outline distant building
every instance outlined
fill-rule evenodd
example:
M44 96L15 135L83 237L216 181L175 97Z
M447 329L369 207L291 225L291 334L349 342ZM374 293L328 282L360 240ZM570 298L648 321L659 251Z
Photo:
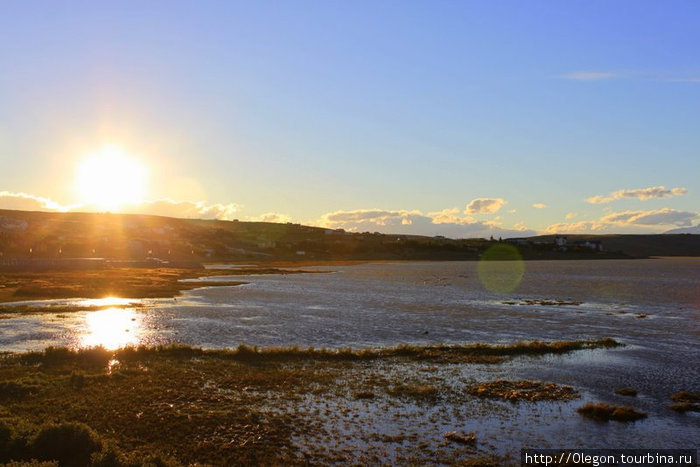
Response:
M567 247L568 238L566 237L560 236L556 236L554 240L555 246L561 251L566 251Z
M589 249L595 251L603 251L603 248L602 241L598 240L588 240L584 241L580 241L575 243L575 245L581 248L584 248Z

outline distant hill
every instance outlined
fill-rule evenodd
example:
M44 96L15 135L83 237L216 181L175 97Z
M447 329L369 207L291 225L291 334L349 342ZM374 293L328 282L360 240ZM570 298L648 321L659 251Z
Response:
M672 233L664 234L638 235L624 234L602 235L566 235L569 242L592 240L600 240L607 251L619 251L634 257L663 256L700 256L700 235ZM529 237L529 240L536 242L553 242L556 235Z
M507 240L502 242L491 239L453 239L433 237L385 234L366 232L360 233L294 224L187 219L145 215L98 213L58 213L0 210L0 265L20 259L57 262L69 258L102 258L110 260L189 262L249 260L261 261L270 260L475 260L490 246L508 243L516 247L524 259L595 259L654 256L700 256L700 235L678 234L640 235L569 235L567 248L555 246L554 235ZM602 241L602 251L589 245L583 244L587 240Z
M0 260L7 261L12 258L30 259L97 258L128 260L140 260L151 258L168 261L266 260L351 259L475 259L488 244L486 240L454 240L441 238L401 235L384 235L374 232L354 233L290 223L247 222L172 218L148 215L97 213L55 213L0 210Z
M667 231L665 234L700 234L700 224L697 224L699 225L688 227L678 228Z

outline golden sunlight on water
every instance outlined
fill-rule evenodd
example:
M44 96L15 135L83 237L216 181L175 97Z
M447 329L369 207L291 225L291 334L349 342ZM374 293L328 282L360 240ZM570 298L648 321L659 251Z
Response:
M119 308L108 308L108 309L92 312L86 315L86 333L81 337L80 346L85 347L101 346L109 350L113 350L124 346L137 344L140 325L140 320L134 310Z
M138 303L140 301L136 299L109 297L104 298L96 299L87 299L79 301L77 304L83 306L92 306L96 307L111 306L119 306L130 305L134 303Z

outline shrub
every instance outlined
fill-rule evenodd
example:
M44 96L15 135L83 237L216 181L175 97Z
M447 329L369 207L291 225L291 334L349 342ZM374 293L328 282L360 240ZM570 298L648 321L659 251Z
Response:
M89 465L92 454L101 450L102 442L98 435L88 426L81 423L70 422L66 423L45 425L40 429L30 444L30 455L40 460L57 461L61 467L82 467Z
M5 458L6 453L9 453L12 440L12 431L5 421L0 420L0 462L9 460L9 458Z

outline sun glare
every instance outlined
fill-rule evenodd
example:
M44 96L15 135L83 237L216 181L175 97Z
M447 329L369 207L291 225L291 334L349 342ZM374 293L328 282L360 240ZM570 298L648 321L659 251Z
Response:
M129 345L134 345L138 343L139 317L134 311L129 309L110 308L103 310L95 311L87 314L86 319L87 329L81 340L81 347L88 347L101 346L109 350L112 350Z
M118 147L109 146L102 148L99 152L89 155L77 165L76 190L80 198L80 202L104 211L117 211L126 205L140 203L146 194L147 182L147 170L144 164L138 159L128 155Z

